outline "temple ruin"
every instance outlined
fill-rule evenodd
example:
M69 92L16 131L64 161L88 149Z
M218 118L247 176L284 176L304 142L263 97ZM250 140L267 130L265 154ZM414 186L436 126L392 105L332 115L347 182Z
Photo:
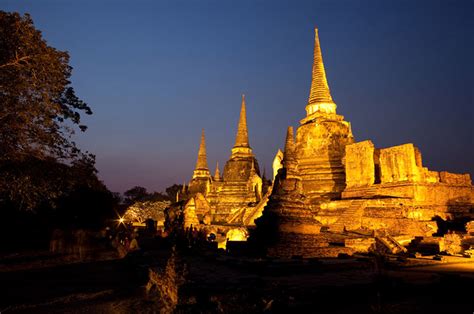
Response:
M223 229L227 233L232 227L254 229L256 224L255 237L271 237L264 232L270 232L274 241L264 241L266 253L271 256L288 257L296 255L305 257L324 256L336 256L341 253L367 252L379 244L392 252L405 252L408 245L425 241L440 243L439 247L452 240L444 238L439 226L451 222L467 222L474 219L474 189L469 175L433 171L423 166L421 153L417 147L410 143L386 148L376 148L370 140L355 142L349 122L336 112L337 107L331 95L324 66L318 32L316 28L310 95L306 107L306 116L301 121L294 137L292 126L288 129L284 153L278 151L273 164L274 178L271 186L266 187L266 179L261 177L258 163L249 144L246 117L246 104L243 96L235 144L225 165L222 177L217 164L215 176L211 176L207 165L206 146L203 130L196 166L190 184L183 189L180 198L186 200L186 208L195 213L200 225L212 230ZM466 235L461 241L466 248L474 243L473 235Z
M217 229L221 230L224 235L233 230L232 234L237 233L243 227L254 225L254 219L260 216L268 199L269 183L260 173L259 164L252 151L249 142L246 114L246 105L245 96L242 95L240 115L234 145L229 159L225 164L222 176L217 163L215 173L211 175L208 167L207 160L206 144L204 130L202 132L197 161L193 175L188 185L184 185L177 200L185 202L184 212L195 212L201 226L212 232L217 233Z

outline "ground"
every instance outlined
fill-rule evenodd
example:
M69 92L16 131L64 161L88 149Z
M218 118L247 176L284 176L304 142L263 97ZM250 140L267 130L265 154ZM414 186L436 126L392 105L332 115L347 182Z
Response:
M232 256L208 251L199 253L192 249L178 252L179 262L187 265L186 282L179 288L180 302L176 308L177 313L234 313L306 311L324 313L473 313L474 303L471 295L474 284L474 259L451 257L444 261L435 261L430 257L399 261L395 258L376 263L374 258L368 257L329 259L267 259ZM154 249L121 259L116 258L113 252L107 251L92 260L79 262L41 252L3 256L0 262L0 280L1 284L0 313L152 313L158 310L156 300L145 295L145 286L148 280L148 268L163 269L170 254L170 249Z

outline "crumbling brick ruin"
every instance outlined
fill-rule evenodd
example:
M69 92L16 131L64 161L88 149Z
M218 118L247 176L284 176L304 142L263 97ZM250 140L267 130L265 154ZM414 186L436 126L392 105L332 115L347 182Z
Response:
M273 185L267 188L249 144L246 117L245 97L243 98L235 144L221 176L217 166L215 175L211 176L207 165L205 141L203 132L195 170L189 186L183 189L180 198L187 201L186 209L198 216L193 222L199 220L200 228L229 230L229 226L240 227L275 230L277 242L269 244L266 251L270 255L286 257L297 256L335 256L339 253L367 252L381 246L391 253L406 252L405 246L426 243L437 243L438 248L448 247L450 252L454 252L455 235L440 240L449 228L439 228L443 222L466 222L474 219L474 190L469 175L432 171L423 166L421 151L411 143L385 148L377 148L370 140L355 142L350 123L335 111L337 107L331 95L326 76L318 33L316 28L311 87L305 114L293 138L293 128L289 128L284 155L279 151L273 164L274 174ZM462 250L470 249L465 236L461 236ZM266 237L262 232L255 232L261 237ZM273 222L274 228L268 228Z

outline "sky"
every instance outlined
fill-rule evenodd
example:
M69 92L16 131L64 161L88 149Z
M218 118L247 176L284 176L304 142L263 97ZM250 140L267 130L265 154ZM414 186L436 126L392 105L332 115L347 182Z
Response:
M201 129L205 128L209 167L213 173L217 160L222 167L228 159L235 139L242 94L246 95L249 141L261 167L271 176L271 164L277 149L283 147L287 125L297 127L305 114L311 80L314 28L318 27L323 57L331 93L341 115L350 122L356 141L371 139L378 148L413 142L421 151L424 165L431 169L474 174L474 1L421 1L258 1L214 1L209 0L169 1L134 1L0 0L0 10L30 14L50 46L70 52L73 69L72 83L77 95L92 107L94 114L83 118L89 130L76 136L80 148L95 153L100 177L112 191L122 192L136 185L144 186L151 191L162 191L168 186L189 181L196 161Z

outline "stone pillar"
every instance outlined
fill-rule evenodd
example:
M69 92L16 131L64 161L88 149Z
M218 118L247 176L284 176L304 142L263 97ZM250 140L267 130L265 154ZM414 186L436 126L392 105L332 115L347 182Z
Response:
M421 176L420 169L417 165L415 148L413 144L410 143L397 146L386 148L380 150L381 181L382 184L386 183L407 182L417 182L421 181Z
M360 142L348 145L345 148L345 162L346 182L347 188L355 188L373 185L375 181L374 144L369 140L366 141Z

